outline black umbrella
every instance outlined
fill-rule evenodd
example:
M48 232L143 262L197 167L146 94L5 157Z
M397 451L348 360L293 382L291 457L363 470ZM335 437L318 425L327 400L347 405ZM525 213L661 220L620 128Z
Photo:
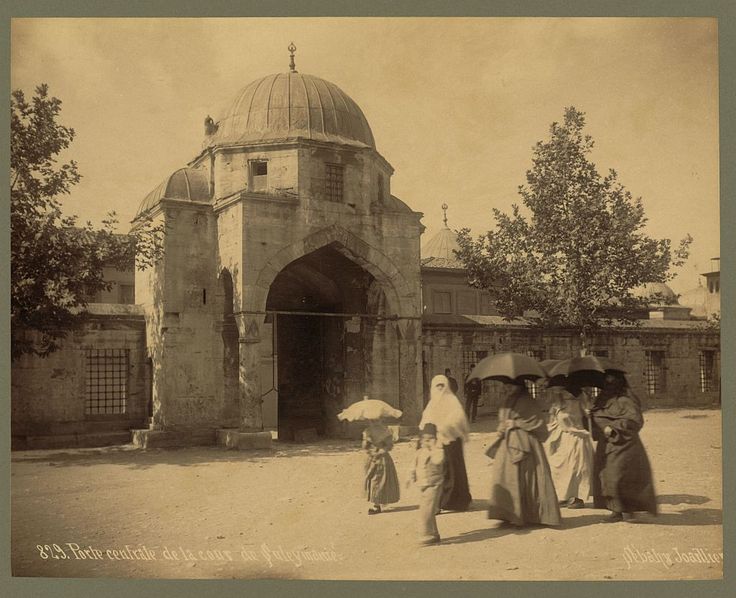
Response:
M481 360L473 369L467 379L477 378L481 380L489 379L509 383L520 382L526 380L535 380L546 377L546 372L535 359L523 354L506 352L492 355Z
M549 385L559 385L572 384L582 387L603 387L604 377L607 372L613 372L626 373L625 368L605 357L592 355L586 355L563 360L549 369L547 374L550 379Z

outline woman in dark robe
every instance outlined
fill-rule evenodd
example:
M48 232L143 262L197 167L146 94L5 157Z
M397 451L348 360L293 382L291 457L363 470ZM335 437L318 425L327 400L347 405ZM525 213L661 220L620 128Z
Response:
M420 430L428 423L435 424L437 431L437 441L443 445L446 465L442 496L439 507L443 510L462 511L467 510L472 500L469 487L462 444L468 439L469 425L465 411L459 400L451 390L446 376L438 375L431 380L430 400L425 409L420 424Z
M624 374L606 373L604 381L604 387L591 410L593 429L593 438L597 441L593 485L594 507L610 509L611 515L605 521L612 522L621 521L625 514L630 515L638 511L645 511L656 515L657 508L651 468L645 449L639 437L639 430L644 426L640 403L630 390Z
M519 526L534 524L556 526L561 524L560 509L549 466L542 443L549 436L546 422L539 404L531 398L523 384L514 384L499 413L498 437L486 453L493 459L491 491L487 518L501 520Z

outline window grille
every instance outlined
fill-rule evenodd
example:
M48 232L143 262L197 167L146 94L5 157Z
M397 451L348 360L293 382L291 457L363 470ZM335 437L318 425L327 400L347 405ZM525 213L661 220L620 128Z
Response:
M110 414L125 414L127 407L127 380L129 357L129 351L125 349L86 349L86 388L85 415Z
M479 364L477 363L488 355L488 351L477 351L470 348L463 348L463 380L465 380L470 373L473 366Z
M718 390L718 372L719 368L717 367L718 355L717 351L713 350L704 350L699 353L700 361L700 378L701 392L710 392Z
M343 198L343 174L344 170L343 166L334 164L326 164L326 198L330 201L341 202Z
M665 351L656 350L646 351L646 376L647 390L649 394L654 394L666 390L665 377L665 370L664 366L665 358Z
M608 358L609 354L608 350L593 350L592 355L599 357L603 357ZM597 398L601 393L601 389L597 387L593 387L589 390L591 390L593 398Z
M538 385L535 382L527 380L525 383L529 393L532 398L536 399L538 395L539 391ZM544 351L539 349L528 349L526 354L540 362L544 359Z

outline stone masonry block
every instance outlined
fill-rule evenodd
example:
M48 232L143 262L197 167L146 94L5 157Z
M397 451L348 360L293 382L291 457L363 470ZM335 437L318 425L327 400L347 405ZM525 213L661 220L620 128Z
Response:
M261 432L242 432L238 429L219 429L217 432L217 444L227 449L250 450L257 450L270 449L272 445L272 437L271 433L267 431Z

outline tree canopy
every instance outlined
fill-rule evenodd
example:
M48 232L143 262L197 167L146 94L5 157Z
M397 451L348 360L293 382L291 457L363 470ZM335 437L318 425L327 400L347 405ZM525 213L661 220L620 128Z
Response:
M552 122L548 140L539 142L534 146L531 169L526 172L526 184L518 187L524 209L515 203L509 215L494 208L495 228L473 240L467 227L459 232L460 258L468 270L470 282L478 287L493 289L499 311L509 319L525 314L532 322L542 326L575 328L585 337L594 329L615 317L625 319L632 309L643 307L646 301L631 293L634 288L648 282L665 282L673 277L670 267L681 265L687 257L691 239L689 235L673 250L670 239L651 239L644 230L647 222L641 198L634 198L619 181L617 173L611 169L605 177L600 175L589 157L595 142L584 132L585 115L573 107L567 107L563 123Z
M60 197L70 193L81 177L74 159L59 165L58 156L69 147L75 135L74 129L57 122L62 102L57 98L49 96L47 85L41 84L30 102L21 90L12 91L11 106L11 325L13 359L27 353L45 356L57 349L61 340L82 322L88 297L111 285L103 279L103 265L111 265L120 269L130 269L136 262L140 268L151 266L161 254L161 229L148 222L131 235L116 235L117 218L111 212L100 228L94 228L90 222L79 224L77 217L63 214Z

